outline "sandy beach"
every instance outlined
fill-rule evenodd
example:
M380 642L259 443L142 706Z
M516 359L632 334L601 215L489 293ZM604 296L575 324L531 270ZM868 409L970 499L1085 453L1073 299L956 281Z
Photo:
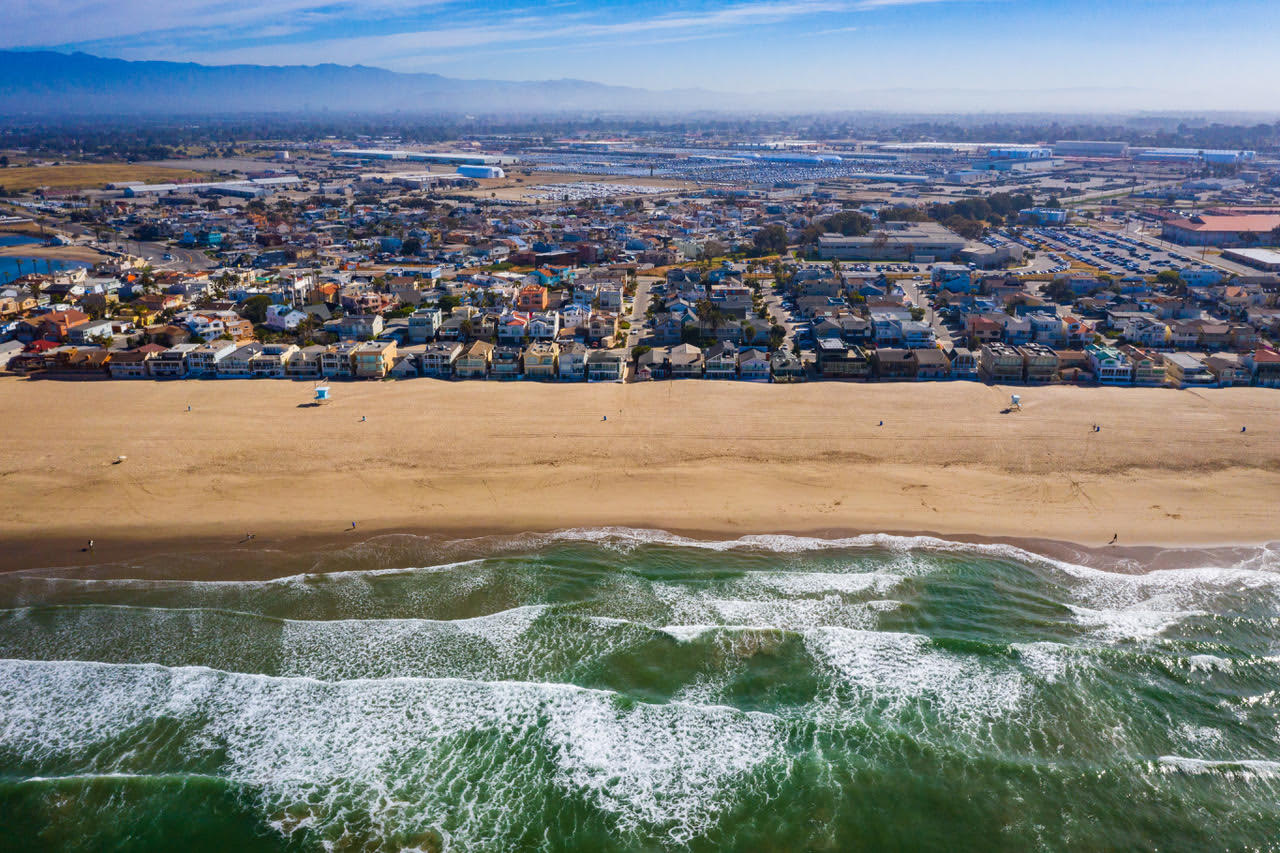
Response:
M42 258L96 263L104 259L105 255L92 247L68 245L64 246L48 246L25 244L16 246L0 247L0 256L32 258Z
M1023 412L1003 415L1010 389L970 383L774 386L696 381L627 385L448 383L431 380L335 384L331 404L310 408L311 384L281 381L83 382L32 381L0 378L0 534L3 568L74 564L166 549L234 544L251 530L260 546L343 539L354 520L360 537L395 531L468 535L619 525L719 536L762 533L919 532L993 539L1049 539L1100 547L1118 533L1121 545L1210 546L1257 544L1280 538L1280 394L1264 388L1216 390L1023 388ZM79 552L92 537L96 554Z

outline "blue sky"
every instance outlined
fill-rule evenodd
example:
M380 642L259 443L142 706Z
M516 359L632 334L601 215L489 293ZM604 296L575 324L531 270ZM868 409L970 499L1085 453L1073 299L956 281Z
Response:
M1273 0L1076 0L661 0L452 2L448 0L259 0L249 3L220 0L0 0L6 23L0 35L1 47L73 49L129 59L166 59L218 64L360 64L460 77L529 80L569 77L650 88L698 87L733 92L793 91L881 92L874 106L891 106L897 89L904 107L935 100L962 109L1072 108L1093 103L1099 108L1280 109L1280 4Z

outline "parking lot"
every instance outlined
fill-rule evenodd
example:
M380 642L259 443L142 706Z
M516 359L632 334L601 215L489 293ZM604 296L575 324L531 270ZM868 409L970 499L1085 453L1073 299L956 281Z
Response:
M1006 231L1005 236L1034 251L1045 252L1053 263L1048 271L1057 273L1069 269L1071 261L1096 268L1101 272L1117 277L1133 275L1151 276L1167 269L1176 270L1209 266L1178 247L1158 247L1147 241L1125 233L1105 231L1084 226L1064 226L1060 227L1037 227L1024 230L1021 240L1014 238Z

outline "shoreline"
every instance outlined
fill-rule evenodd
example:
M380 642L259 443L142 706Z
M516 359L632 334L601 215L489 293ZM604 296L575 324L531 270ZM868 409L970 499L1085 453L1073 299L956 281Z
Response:
M462 537L604 527L644 528L713 539L776 533L832 537L864 533L928 534L953 541L1006 543L1073 562L1118 563L1132 553L1140 565L1221 558L1280 538L1273 511L1280 489L1280 395L1271 389L1235 388L1204 393L1151 389L1023 388L1023 413L1001 415L1010 389L973 384L766 386L700 381L614 385L557 385L414 381L346 384L324 407L311 408L309 386L248 380L193 383L56 383L2 377L0 386L0 570L148 559L160 553L230 553L249 530L256 548L279 547L300 553L396 534ZM78 550L93 538L93 555Z
M344 533L256 531L251 541L233 537L189 536L130 538L97 541L91 553L82 540L52 538L8 540L0 561L0 575L116 576L115 571L129 571L168 559L217 561L216 574L201 575L200 580L265 580L297 573L321 574L345 568L296 570L296 564L318 564L324 559L349 550L383 550L405 553L438 549L454 551L443 563L506 554L505 540L575 541L574 532L616 531L620 537L635 536L639 542L651 535L655 545L670 537L708 544L739 540L745 537L780 537L826 541L881 537L898 540L934 540L945 545L1009 547L1048 560L1122 574L1144 574L1157 571L1199 568L1228 568L1266 550L1280 550L1280 539L1247 543L1086 545L1057 539L950 534L933 531L881 531L840 529L776 530L746 533L740 530L674 530L612 526L529 530L506 528L452 531L399 528L360 530L356 539ZM273 557L289 568L273 571L262 564L263 557ZM768 550L768 546L745 543L741 547ZM177 578L162 571L150 579ZM847 547L877 547L874 541ZM254 564L245 571L237 571L238 564ZM46 564L34 564L43 557L55 560ZM388 565L383 568L406 568L410 566ZM917 546L929 551L930 542ZM136 572L118 577L137 577Z
M20 245L0 247L0 257L20 257L26 259L41 259L71 261L89 264L93 264L108 257L105 253L91 247L75 245L49 246L38 244L20 244Z

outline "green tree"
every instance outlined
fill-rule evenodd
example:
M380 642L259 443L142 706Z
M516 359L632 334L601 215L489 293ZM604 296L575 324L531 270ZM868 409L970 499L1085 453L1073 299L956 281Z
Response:
M755 248L766 252L784 252L787 247L787 234L785 226L774 224L765 227L756 232L752 239Z
M266 312L268 308L272 303L271 297L265 294L258 294L247 299L239 308L239 313L255 325L259 325L265 322Z
M699 251L699 259L708 261L722 256L726 253L726 249L724 245L718 241L714 240L709 240L703 245Z

